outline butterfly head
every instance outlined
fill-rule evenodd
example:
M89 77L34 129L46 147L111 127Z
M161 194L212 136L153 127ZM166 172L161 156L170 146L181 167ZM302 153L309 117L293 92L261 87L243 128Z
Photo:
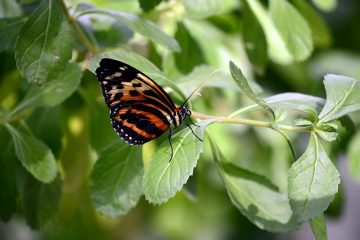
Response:
M179 111L180 109L181 122L183 122L186 117L190 117L191 116L191 112L188 106L184 104L180 107Z

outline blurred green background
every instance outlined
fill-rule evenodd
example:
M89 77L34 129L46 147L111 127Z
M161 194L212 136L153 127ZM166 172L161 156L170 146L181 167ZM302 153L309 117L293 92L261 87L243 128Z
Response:
M91 199L89 176L97 153L90 146L90 133L91 109L86 107L80 92L76 92L59 107L49 109L44 113L57 127L53 128L49 127L48 138L53 140L46 141L61 162L62 184L62 195L59 209L53 221L44 229L37 231L31 229L20 214L15 216L7 223L0 222L0 240L65 239L135 239L159 240L164 239L230 240L235 239L314 239L309 226L305 224L297 231L289 233L271 233L259 229L245 218L231 203L215 167L209 150L207 146L186 188L165 204L160 206L152 206L142 198L136 207L125 216L114 219L109 219L96 212ZM334 9L328 11L312 6L327 25L327 38L318 39L313 53L304 61L287 65L282 65L263 57L255 58L252 63L246 55L246 45L241 34L245 27L240 1L224 1L224 10L220 14L203 19L199 25L185 25L194 36L199 29L197 38L205 58L198 60L218 68L226 68L229 60L235 58L256 81L260 85L265 88L267 94L286 92L298 92L325 97L325 91L322 84L323 76L328 73L337 73L360 79L360 0L340 0ZM285 142L269 130L248 128L240 126L222 126L210 127L222 151L227 158L258 173L268 175L282 189L286 189L286 185L283 174L290 165L290 152ZM360 198L358 166L351 165L350 157L354 163L358 157L360 143L359 133L355 136L344 134L342 140L334 144L331 149L332 158L337 160L337 165L342 175L342 181L340 190L327 212L328 239L360 239L360 211L358 205ZM170 34L174 34L174 27L183 8L179 7L179 1L167 1L148 13L143 13L137 1L93 0L87 2L101 8L130 12L154 22ZM15 66L12 51L1 51L0 56L0 92L2 108L11 108L22 97L25 90ZM202 101L195 101L193 107L196 111L224 115L239 107L249 103L231 90L210 89L203 92ZM175 60L155 53L157 48L136 35L133 41L116 47L129 49L144 55L162 69L170 77L178 78L182 72L171 67ZM100 94L95 77L89 72L85 72L81 84L82 88L98 97ZM104 27L104 31L97 31L97 37L104 39L105 44L113 41L108 28ZM25 12L31 12L36 5L33 1L19 0L24 6ZM306 137L301 135L297 140L297 152L303 151ZM150 143L144 150L145 159L156 145ZM355 125L360 126L359 114L352 114ZM74 6L81 1L67 0L67 6ZM199 33L203 26L204 22L211 27L203 32ZM17 178L26 178L27 173L21 172ZM45 132L40 123L39 135ZM131 33L122 32L124 39ZM102 112L108 112L103 104ZM53 139L50 135L61 136ZM98 124L111 124L107 121ZM183 66L186 72L188 66ZM204 32L210 36L203 36Z

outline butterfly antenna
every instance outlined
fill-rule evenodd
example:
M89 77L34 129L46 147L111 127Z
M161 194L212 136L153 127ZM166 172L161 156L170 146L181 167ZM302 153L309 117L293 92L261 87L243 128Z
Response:
M225 67L221 68L220 68L214 71L206 78L201 82L200 83L195 89L195 90L190 93L190 94L186 99L181 106L182 108L186 103L193 95L203 84L207 81L216 73L221 70L225 69Z

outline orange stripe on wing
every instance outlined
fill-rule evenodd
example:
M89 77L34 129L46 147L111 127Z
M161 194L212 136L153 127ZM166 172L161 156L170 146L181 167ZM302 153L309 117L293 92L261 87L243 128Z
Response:
M125 119L125 121L122 121L122 124L127 127L131 129L137 133L138 134L144 137L145 138L149 139L153 139L157 137L158 136L154 134L150 134L141 129L137 128L135 124L128 123Z

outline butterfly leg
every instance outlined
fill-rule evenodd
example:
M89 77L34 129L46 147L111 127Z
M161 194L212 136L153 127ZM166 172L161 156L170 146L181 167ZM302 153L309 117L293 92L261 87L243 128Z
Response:
M204 141L196 135L191 127L191 126L186 124L187 127L190 128L191 131L196 138L202 142Z
M190 117L188 117L192 125L194 125L198 127L200 127L200 126L194 123Z

